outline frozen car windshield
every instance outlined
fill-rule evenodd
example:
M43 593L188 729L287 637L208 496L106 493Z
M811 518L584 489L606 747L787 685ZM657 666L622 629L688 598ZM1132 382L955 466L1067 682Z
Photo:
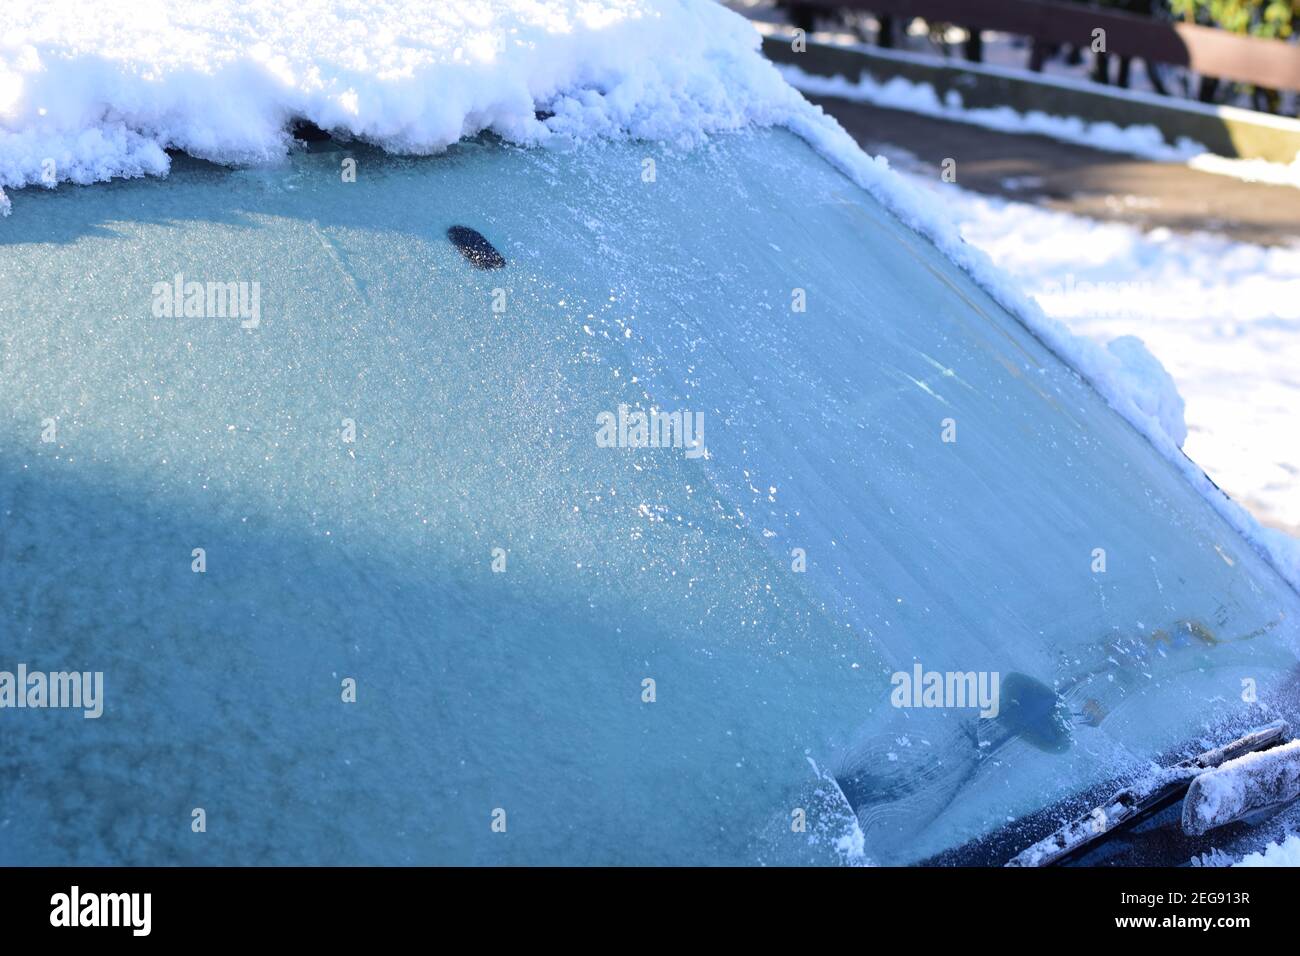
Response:
M103 673L102 716L10 709L0 750L0 863L604 863L911 862L943 853L1226 725L1253 721L1289 682L1296 663L1297 597L1137 433L976 284L789 133L727 135L690 152L634 143L529 151L481 138L434 158L405 160L324 143L275 169L229 170L178 158L169 179L20 193L0 231L0 600L3 667ZM930 674L973 674L972 694L1000 687L997 716L922 694ZM203 809L205 840L191 840L190 815Z

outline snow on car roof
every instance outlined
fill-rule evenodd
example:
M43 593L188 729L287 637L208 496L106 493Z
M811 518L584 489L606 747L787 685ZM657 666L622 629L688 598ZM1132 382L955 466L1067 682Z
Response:
M800 108L801 101L758 51L758 36L745 20L707 0L483 0L451 5L401 0L364 5L338 0L273 0L236 4L223 0L198 0L176 5L154 1L86 10L84 4L57 1L10 12L0 46L0 186L38 184L51 178L43 163L54 158L53 180L86 183L113 177L164 173L169 165L164 150L173 147L216 162L250 162L283 156L291 146L290 124L295 118L362 138L394 152L431 153L486 129L519 143L618 133L651 139L689 142L757 120L773 122ZM535 114L542 108L553 115L543 123Z

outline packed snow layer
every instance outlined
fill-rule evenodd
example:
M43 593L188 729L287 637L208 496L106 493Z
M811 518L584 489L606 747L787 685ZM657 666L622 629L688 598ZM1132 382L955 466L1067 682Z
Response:
M1019 287L963 238L951 219L946 200L907 185L882 162L868 158L838 124L803 99L759 53L760 35L741 17L710 0L491 0L430 6L409 0L362 4L353 0L192 0L179 6L151 0L89 6L72 0L53 0L8 11L0 47L0 187L94 181L168 172L168 147L227 164L278 160L292 146L292 123L301 120L399 152L430 153L485 129L522 145L622 135L685 145L749 125L784 125L802 137L912 227L923 233L1098 388L1114 408L1144 433L1243 533L1255 540L1293 584L1300 588L1300 556L1257 528L1247 512L1224 496L1178 449L1183 434L1172 416L1177 406L1150 378L1132 387L1152 365L1130 345L1115 351L1075 335L1050 318Z
M152 0L96 5L56 0L7 10L0 48L0 187L66 181L82 183L168 171L167 147L223 163L257 162L283 156L291 144L290 126L294 119L353 135L398 152L430 153L485 129L522 144L619 131L654 140L694 140L707 133L777 119L796 106L796 96L756 53L758 37L744 20L706 0L478 0L440 4L343 0L265 0L250 3L204 0L175 4ZM543 124L537 109L556 114Z

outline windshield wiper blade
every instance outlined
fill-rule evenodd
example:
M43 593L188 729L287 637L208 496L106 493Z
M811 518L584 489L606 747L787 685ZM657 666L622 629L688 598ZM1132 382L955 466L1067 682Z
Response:
M1288 725L1284 720L1277 720L1252 731L1226 744L1159 770L1150 776L1115 793L1108 800L1022 851L1007 862L1005 866L1036 867L1052 865L1071 856L1155 811L1167 806L1186 791L1194 779L1235 758L1279 744L1287 739Z

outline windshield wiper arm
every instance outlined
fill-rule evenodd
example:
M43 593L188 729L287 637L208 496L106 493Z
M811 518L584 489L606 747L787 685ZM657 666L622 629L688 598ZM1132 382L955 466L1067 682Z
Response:
M1047 866L1062 861L1138 820L1170 804L1187 790L1194 779L1238 757L1272 747L1286 740L1288 728L1286 721L1278 720L1250 732L1226 744L1159 770L1144 780L1116 792L1105 802L1022 851L1007 862L1005 866L1026 867Z

